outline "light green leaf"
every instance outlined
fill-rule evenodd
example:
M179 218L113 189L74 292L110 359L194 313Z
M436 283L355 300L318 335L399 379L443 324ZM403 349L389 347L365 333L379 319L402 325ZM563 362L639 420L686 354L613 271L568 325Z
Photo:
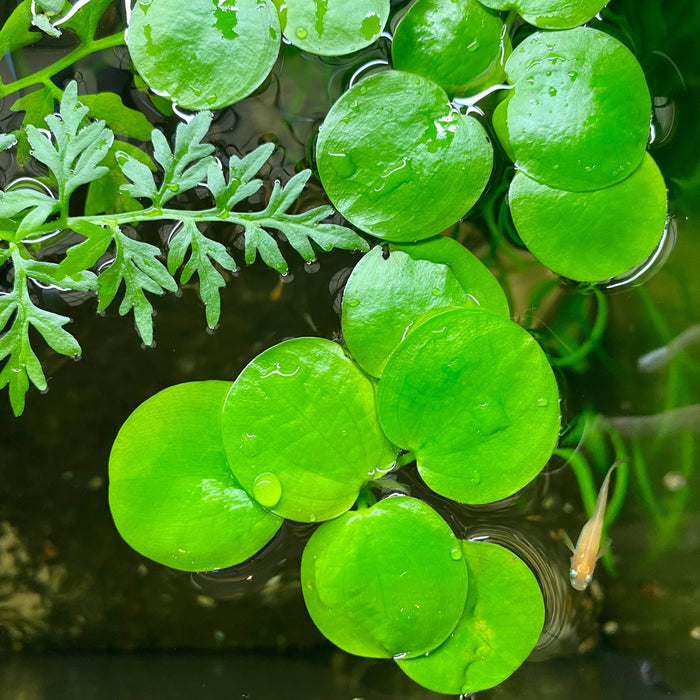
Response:
M449 310L424 322L398 346L384 369L377 396L380 423L388 438L395 444L415 454L420 475L429 487L441 495L456 501L475 504L495 502L511 495L531 481L547 462L557 441L560 421L559 396L554 375L541 348L530 335L515 323L485 310Z
M465 215L484 190L491 172L493 153L487 135L480 123L470 116L463 116L451 109L446 93L435 83L419 76L395 71L386 71L363 80L349 90L333 105L322 126L316 149L320 179L333 205L354 225L372 235L392 241L416 241L437 235Z
M264 81L277 58L281 39L277 10L271 0L259 0L246 2L199 0L154 0L136 4L132 12L128 30L128 48L135 67L153 90L168 93L177 104L187 109L217 109L234 103L249 95Z
M50 18L44 14L32 15L32 25L35 26L43 32L52 37L61 37L61 30L53 25Z
M643 71L634 55L620 42L606 33L583 27L567 31L536 33L524 40L513 52L506 64L508 80L516 86L494 112L493 123L499 139L517 167L533 178L552 187L575 191L589 191L609 186L624 179L637 169L643 159L649 134L651 102Z
M252 556L272 538L282 523L281 519L259 507L237 483L228 466L218 427L218 419L222 403L230 387L228 382L208 381L182 384L165 389L141 404L129 417L121 428L111 451L109 463L109 504L117 528L124 539L141 554L172 568L188 571L202 571L232 566Z
M125 288L124 296L119 308L119 315L125 315L133 309L137 329L145 346L153 343L153 308L145 295L145 291L159 295L166 291L177 292L177 284L165 267L157 258L161 252L157 247L144 242L132 239L125 235L117 228L112 231L116 250L114 261L102 271L98 278L98 292L99 296L98 311L104 310L112 303L123 281Z
M0 134L0 151L5 150L11 147L17 143L15 136L11 134Z
M87 221L78 220L72 223L73 229L81 235L86 237L86 240L76 245L71 246L66 252L66 256L58 266L58 275L63 276L70 276L92 267L106 251L112 241L112 231Z
M29 142L32 148L31 154L50 169L59 189L59 199L62 207L66 207L71 194L78 187L94 180L107 173L107 168L99 165L109 151L113 138L112 132L106 128L103 121L93 122L81 129L81 125L88 111L78 100L76 82L72 81L65 89L58 114L50 114L45 118L54 139L52 140L32 125L27 125L26 129Z
M23 122L24 127L31 124L36 127L44 127L46 115L52 113L54 109L54 95L49 87L41 87L31 92L18 98L10 108L15 112L25 111ZM29 143L27 139L26 128L18 131L18 161L23 164L29 163L30 158Z
M505 296L497 281L480 261L458 242L448 238L439 237L419 243L391 246L386 252L380 247L376 247L365 256L355 268L346 285L343 297L342 318L343 337L354 358L363 369L373 376L379 377L392 353L410 331L432 316L451 308L482 308L508 318L509 310Z
M435 692L453 695L467 695L496 686L513 673L525 660L537 642L543 627L545 613L543 597L536 578L525 563L509 550L494 543L477 541L462 541L462 547L469 574L469 590L461 619L450 637L438 648L419 658L397 660L398 665L412 679Z
M156 167L150 157L139 147L127 142L115 140L102 164L109 169L107 174L89 184L85 206L85 215L121 213L143 209L141 204L124 190L133 190L139 192L138 196L153 197L157 190L153 177L145 174L146 171L155 171ZM140 188L131 184L124 172L131 172ZM142 177L138 169L143 166L144 172ZM133 166L134 161L139 165Z
M363 484L377 474L388 470L394 463L396 451L386 440L377 423L373 386L352 361L347 358L339 345L321 338L299 338L286 341L267 350L254 359L237 378L225 402L221 423L224 443L231 468L237 480L258 502L280 516L306 522L325 520L341 514L354 503Z
M186 284L196 272L199 278L200 296L205 305L208 328L213 328L218 324L220 316L220 301L219 290L225 286L225 280L214 265L214 261L226 270L235 271L238 267L223 245L204 236L193 221L186 220L176 234L170 241L167 264L169 272L172 276L183 263L188 250L192 250L180 276L181 283Z
M92 118L103 120L114 133L143 141L149 140L153 127L142 113L124 105L120 96L110 92L101 92L96 94L82 95L79 100L89 108L89 114Z
M32 44L39 40L42 36L41 32L31 31L32 23L31 0L23 0L18 4L4 23L0 25L0 56L5 56L5 54L14 52L18 49Z
M392 46L393 67L398 70L419 74L436 82L451 95L463 96L480 90L503 81L505 76L503 65L511 49L504 22L495 14L487 10L476 0L418 0L401 19L395 31Z
M196 114L189 122L179 124L176 130L174 148L171 150L166 138L160 131L153 129L151 136L154 148L154 158L162 167L164 171L163 181L154 200L155 206L162 206L179 192L192 188L206 178L214 149L213 145L200 142L206 135L212 119L212 112L204 111ZM145 177L145 171L141 168L142 176Z
M61 23L61 27L69 30L78 35L83 42L87 42L94 38L97 27L101 18L102 18L109 6L116 2L114 0L90 0L84 4L67 20Z
M480 0L481 4L495 10L514 10L527 22L543 29L569 29L584 24L590 20L607 4L607 0Z
M274 0L280 11L282 30L290 42L301 49L312 53L327 56L339 56L357 51L371 44L378 38L384 27L389 16L390 6L389 0L321 0Z
M658 244L663 234L667 209L666 188L663 177L652 158L647 154L638 169L626 179L610 187L589 192L570 192L552 188L537 182L521 172L516 174L509 191L510 208L517 231L528 249L546 266L561 275L578 281L602 281L626 272L649 256Z
M414 498L398 496L386 499L369 508L360 508L324 524L315 531L304 550L301 567L302 593L311 618L325 636L346 652L377 658L412 657L430 652L441 644L455 627L463 610L467 593L467 572L459 542L445 521L429 506Z

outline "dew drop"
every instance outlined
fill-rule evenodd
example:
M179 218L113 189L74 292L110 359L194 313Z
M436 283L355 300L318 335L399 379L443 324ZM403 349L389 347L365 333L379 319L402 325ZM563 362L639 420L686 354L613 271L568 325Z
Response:
M474 39L471 43L467 45L466 50L469 52L474 52L478 50L480 45L478 39Z
M569 71L567 74L570 79L571 82L575 82L578 76L578 73L575 71Z
M470 479L472 483L472 484L476 485L480 484L481 480L481 476L479 472L473 469Z
M352 299L354 300L350 300L347 302L347 306L352 307L356 307L360 304L360 300L358 299Z
M172 192L178 192L180 189L180 185L176 183L172 183L167 186L168 190Z
M451 558L456 561L460 560L462 557L462 548L458 546L452 549L450 553L451 554Z
M196 96L200 96L202 91L201 89L193 86L190 86L190 88L194 94Z
M215 95L211 95L206 99L207 103L211 105L215 104L218 100L218 97Z
M433 288L432 293L433 296L439 296L441 293L440 289L438 288Z
M282 492L282 486L280 481L274 473L266 472L257 476L253 485L253 495L256 501L265 507L271 508L278 504L281 498Z
M544 398L540 398L538 399L537 400L537 405L541 407L545 407L549 405L549 403L548 399Z
M308 32L306 28L302 27L298 27L295 32L297 38L301 40L305 39L308 35Z
M557 91L555 87L549 87L548 91L550 96L554 96L553 97L557 95Z
M534 85L535 81L535 80L534 76L527 76L526 79L527 84L530 85Z

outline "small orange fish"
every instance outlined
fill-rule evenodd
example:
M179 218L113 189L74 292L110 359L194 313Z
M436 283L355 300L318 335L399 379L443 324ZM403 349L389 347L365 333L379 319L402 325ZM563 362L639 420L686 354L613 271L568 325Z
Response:
M578 539L571 558L570 579L572 587L578 591L584 591L592 581L594 571L599 555L604 517L608 494L610 476L613 470L619 465L618 461L611 466L606 475L598 495L594 510L590 518L583 527Z

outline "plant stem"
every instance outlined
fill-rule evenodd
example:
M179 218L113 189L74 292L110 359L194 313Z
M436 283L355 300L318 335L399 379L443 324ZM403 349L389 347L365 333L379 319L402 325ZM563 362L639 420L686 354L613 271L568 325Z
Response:
M4 85L0 82L0 98L7 96L25 88L38 84L48 85L52 77L61 71L69 67L78 61L96 52L125 44L124 32L120 31L109 36L80 45L61 59L34 73Z

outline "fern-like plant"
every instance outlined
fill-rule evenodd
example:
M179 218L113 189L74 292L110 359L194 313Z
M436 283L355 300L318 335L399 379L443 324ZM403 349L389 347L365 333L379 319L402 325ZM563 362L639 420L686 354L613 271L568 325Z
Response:
M253 178L275 149L268 143L242 158L231 157L225 172L211 145L204 142L213 114L202 111L177 128L172 147L160 130L152 130L152 156L116 151L116 164L128 183L122 185L123 201L132 202L132 210L88 215L71 215L71 198L77 189L111 174L105 163L115 136L102 120L92 121L87 118L88 108L79 101L75 81L66 87L58 113L46 117L48 132L29 124L25 127L32 157L47 167L51 191L38 191L23 181L0 194L0 266L10 265L11 288L0 296L0 389L7 386L14 415L22 414L30 382L42 391L48 387L41 364L30 342L30 328L34 328L54 351L71 357L82 353L79 343L64 327L70 319L36 306L31 293L33 284L52 285L63 290L96 291L99 312L110 306L123 288L119 312L122 316L132 311L139 334L146 345L153 344L152 306L148 295L177 291L177 270L184 285L197 273L208 326L214 328L220 317L219 289L226 283L219 269L234 271L238 266L223 244L208 237L208 222L225 222L239 227L245 237L245 263L252 263L259 254L264 262L283 274L289 269L272 231L280 231L306 262L316 257L315 248L369 249L365 240L348 228L323 221L335 212L331 206L320 206L301 213L289 213L312 173L308 169L297 174L284 186L276 182L266 208L255 212L234 211L234 207L258 191L263 181ZM169 242L165 264L159 247L133 237L133 227L143 221L175 221L176 232ZM41 240L53 240L72 231L82 238L67 248L63 260L56 263L37 260ZM202 184L210 191L214 206L198 210L172 208L167 205L180 194ZM17 141L13 135L0 135L0 150L11 148ZM106 253L112 259L97 272L91 270Z

